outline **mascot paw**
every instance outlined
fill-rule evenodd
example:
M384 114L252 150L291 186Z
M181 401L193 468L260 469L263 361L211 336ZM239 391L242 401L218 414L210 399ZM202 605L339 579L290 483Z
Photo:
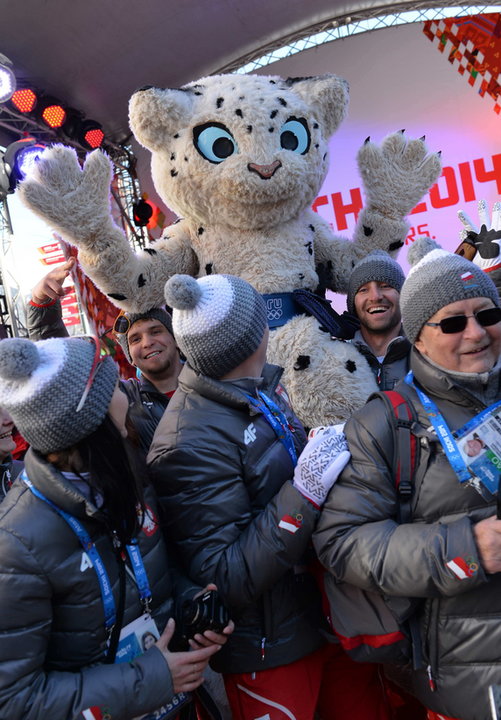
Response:
M436 153L429 154L423 139L417 140L407 140L402 131L386 137L379 146L367 140L358 153L357 160L360 173L362 177L368 206L386 216L397 219L408 214L437 180L441 171L440 155Z
M33 170L19 187L19 195L23 203L38 216L63 235L75 239L83 239L91 226L95 226L97 222L102 223L104 218L109 216L109 188L112 174L110 160L100 151L96 150L88 156L82 169L76 153L73 149L61 145L57 145L45 151L36 164Z

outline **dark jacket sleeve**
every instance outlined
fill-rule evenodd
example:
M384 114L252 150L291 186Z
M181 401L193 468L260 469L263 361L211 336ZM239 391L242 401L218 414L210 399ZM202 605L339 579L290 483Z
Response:
M52 590L49 580L28 548L15 535L0 529L0 632L2 639L0 646L0 717L12 720L41 720L45 718L80 718L83 710L92 707L108 708L112 717L128 720L158 708L172 697L173 692L171 676L166 661L158 649L154 647L132 662L113 665L98 665L84 668L78 672L47 671L44 666L51 631L52 613Z
M162 449L154 444L149 457L150 471L162 505L168 538L174 541L192 579L201 584L215 583L225 602L232 607L242 607L255 601L290 568L301 561L309 542L318 513L314 506L308 501L287 481L261 512L253 513L250 498L241 474L241 458L228 444L224 455L216 450L204 450L202 457L195 447L179 447L168 450Z
M465 580L458 580L446 565L457 556L478 558L471 522L467 515L453 516L434 522L397 523L398 503L392 464L394 442L390 416L385 417L385 409L380 400L376 399L370 402L347 423L345 430L352 458L331 491L323 508L313 540L316 551L323 565L340 581L345 581L366 590L376 591L395 596L419 597L450 596L466 592L487 579L481 568L475 575Z
M34 341L57 337L66 337L69 335L62 319L62 308L59 300L54 300L41 306L30 301L27 306L27 326L29 338Z

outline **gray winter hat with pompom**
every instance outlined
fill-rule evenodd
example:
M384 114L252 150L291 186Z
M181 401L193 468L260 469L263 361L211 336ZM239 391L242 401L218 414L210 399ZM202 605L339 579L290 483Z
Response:
M248 283L240 278L229 275L212 275L197 279L187 275L175 275L165 284L165 298L168 305L174 309L172 313L174 336L179 348L195 371L209 377L220 378L238 366L255 352L261 343L267 326L266 306L262 296Z
M491 299L496 307L501 303L496 287L487 274L479 267L462 256L440 249L434 249L422 257L411 269L403 285L400 296L400 304L404 331L410 342L414 343L418 338L422 328L438 310L452 303L466 299L482 297ZM419 259L420 254L416 254L414 259Z
M124 333L115 333L115 336L129 363L133 364L133 362L130 354L128 338L130 330L135 323L140 320L158 320L168 331L173 336L172 320L171 315L164 308L153 308L144 312L132 313L125 313L126 316L129 322L129 329Z
M35 343L25 338L4 339L0 343L0 405L10 413L20 433L34 449L44 454L70 448L98 428L104 420L118 379L118 370L111 357L99 358L90 389L81 408L77 411L93 367L96 347L95 343L82 338L54 338Z
M374 250L356 264L351 272L348 283L347 302L347 307L349 312L354 315L356 314L354 302L356 294L361 287L367 283L372 281L386 283L393 288L400 291L405 279L403 271L399 264L394 260L383 250Z

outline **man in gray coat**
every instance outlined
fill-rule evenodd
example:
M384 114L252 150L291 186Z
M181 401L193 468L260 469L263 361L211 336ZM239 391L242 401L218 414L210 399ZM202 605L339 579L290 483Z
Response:
M501 313L499 295L488 275L463 257L436 249L426 255L411 271L401 290L402 319L406 334L413 346L410 359L411 373L396 387L417 419L409 426L417 441L411 503L412 522L398 523L401 506L396 485L396 468L403 458L392 425L392 418L378 397L352 416L345 429L352 458L334 487L324 508L313 540L320 559L331 575L329 592L333 613L339 610L338 593L358 589L360 597L336 620L366 643L370 632L365 625L368 616L360 614L363 593L373 593L405 606L405 598L416 598L419 632L414 636L414 662L391 671L428 709L428 719L489 720L488 686L501 683L501 521L496 518L499 455L483 453L481 462L460 451L474 430L491 447L501 447L501 424L498 417L501 394ZM389 649L389 635L373 634L375 641Z

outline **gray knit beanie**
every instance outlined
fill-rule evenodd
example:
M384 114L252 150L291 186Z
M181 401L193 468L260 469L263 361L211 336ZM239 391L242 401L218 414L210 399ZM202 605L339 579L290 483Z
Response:
M434 249L423 257L417 264L412 267L403 285L400 296L400 304L405 334L411 343L415 343L424 324L439 310L447 305L461 300L482 297L490 298L497 307L500 303L498 292L494 284L487 274L475 264L461 256L441 249Z
M100 358L88 395L78 413L77 408L85 390L95 359L95 343L82 338L56 338L35 342L23 338L3 339L0 343L0 405L10 413L18 430L33 448L44 454L70 448L98 428L104 420L118 379L118 370L111 357Z
M215 378L220 378L235 368L254 353L262 341L267 325L266 307L262 296L249 284L240 278L229 275L209 275L197 280L187 275L175 275L165 284L165 296L167 304L173 308L173 322L174 336L179 347L193 369L202 374Z
M145 319L155 319L162 323L172 336L173 335L172 318L170 314L162 308L153 308L149 310L141 313L124 313L129 321L129 330L135 322ZM115 333L115 336L123 351L129 363L133 364L129 349L128 337L129 331L125 333Z
M383 250L374 250L356 264L352 271L348 282L347 303L348 311L355 316L355 296L360 288L367 283L373 281L386 283L393 288L400 292L405 279L405 276L399 264L395 261Z

